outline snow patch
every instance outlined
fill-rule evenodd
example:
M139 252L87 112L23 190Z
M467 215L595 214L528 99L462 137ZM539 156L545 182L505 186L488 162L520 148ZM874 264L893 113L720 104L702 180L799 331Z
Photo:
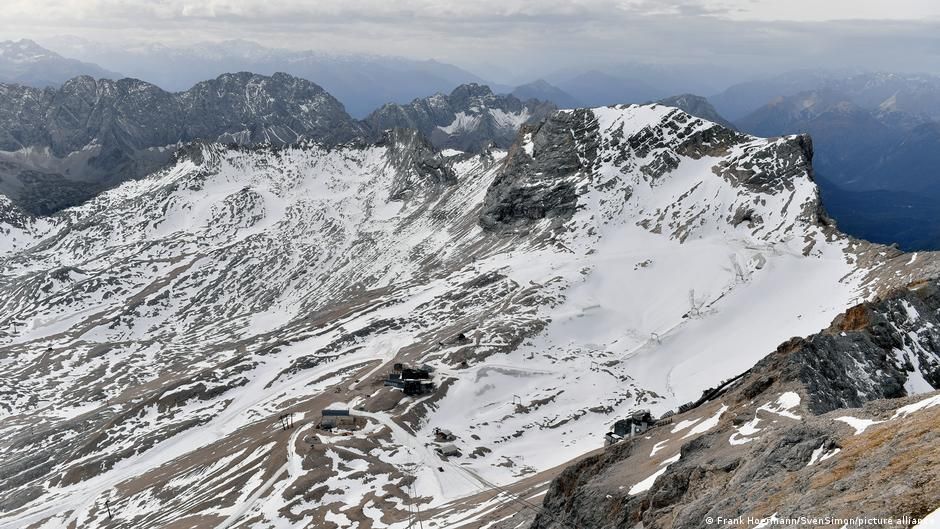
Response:
M756 439L752 436L761 430L757 428L757 424L762 420L756 417L755 418L736 429L736 432L729 437L729 443L733 446L746 444Z
M631 495L636 495L649 490L652 486L657 478L666 472L666 471L671 464L680 460L682 454L676 454L675 456L666 460L661 463L662 468L653 474L643 480L632 486L628 493Z
M780 395L774 403L768 403L758 408L758 411L766 411L784 417L796 420L801 420L801 417L789 411L800 404L800 398L798 394L794 392L787 392Z
M893 416L892 419L900 417L904 417L921 410L940 405L940 394L938 394L909 405L904 406L898 409Z
M721 417L728 408L727 404L723 406L712 416L704 420L693 428L685 435L681 438L685 439L695 435L701 434L706 432L717 426Z
M846 423L855 429L855 435L861 434L869 427L876 424L879 424L884 421L878 421L847 416L836 417L835 420Z

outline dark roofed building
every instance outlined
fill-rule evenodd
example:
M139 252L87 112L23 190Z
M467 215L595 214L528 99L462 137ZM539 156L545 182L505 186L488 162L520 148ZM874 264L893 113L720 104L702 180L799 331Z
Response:
M632 413L629 417L619 420L614 423L613 428L605 437L605 441L607 445L613 444L623 439L632 437L644 433L656 424L649 410L639 410Z

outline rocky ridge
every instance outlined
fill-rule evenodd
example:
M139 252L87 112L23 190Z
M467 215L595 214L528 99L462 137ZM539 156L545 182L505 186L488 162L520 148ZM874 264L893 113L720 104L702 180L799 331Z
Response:
M787 341L703 405L670 418L669 423L622 442L565 470L553 483L531 528L591 527L596 528L694 528L709 525L706 520L817 518L802 525L823 528L826 516L844 519L875 517L908 520L906 524L882 522L870 525L909 527L939 507L940 483L935 470L940 461L936 425L940 419L940 360L937 331L940 317L940 281L921 281L879 300L852 307L819 334Z
M340 103L316 84L284 74L269 76L240 73L224 75L198 84L183 93L171 93L137 79L107 80L84 76L71 79L58 88L37 89L19 85L0 85L0 191L29 213L48 214L88 199L102 190L126 180L142 177L170 162L177 147L196 140L225 143L287 145L310 140L334 145L364 137L364 128L347 114Z
M736 127L732 123L720 115L718 111L712 105L707 98L692 94L682 94L657 100L657 103L667 106L679 108L692 115L723 126L734 131Z
M548 116L557 107L552 103L531 99L523 101L512 95L496 95L487 86L476 84L465 84L456 88L449 94L437 94L429 97L416 99L407 105L386 104L369 115L364 121L376 132L394 128L408 128L417 130L428 138L435 147L477 153L491 145L505 149L513 143L521 126L528 123L535 123Z

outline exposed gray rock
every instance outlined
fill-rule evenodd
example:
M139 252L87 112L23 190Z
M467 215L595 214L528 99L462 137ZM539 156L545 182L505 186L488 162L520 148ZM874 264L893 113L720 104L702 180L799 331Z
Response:
M70 79L60 88L35 89L18 85L0 85L0 193L4 193L26 211L44 215L83 201L111 185L146 175L170 160L177 146L199 139L224 143L285 145L307 140L333 145L364 137L364 127L349 116L338 101L312 82L279 73L269 77L239 72L203 82L182 93L169 93L154 85L133 79L99 80L87 76Z
M390 103L383 106L368 116L365 121L376 136L392 128L413 128L427 136L436 148L450 148L470 152L479 152L492 144L502 148L510 147L517 134L521 124L538 122L556 109L555 104L532 99L523 101L511 95L496 95L486 86L473 83L459 86L448 95L441 94L417 99L406 105Z
M780 346L777 355L770 355L754 368L776 374L784 380L797 380L805 386L809 399L809 408L815 413L824 413L835 409L860 406L871 400L901 397L908 393L905 387L911 377L922 378L933 388L940 388L940 291L936 282L928 282L915 288L902 290L881 301L856 306L839 317L829 329L805 339L796 338Z
M729 121L722 117L718 112L705 97L692 94L682 94L661 99L655 102L663 105L678 108L689 114L723 126L724 127L734 130L735 126Z
M807 135L797 135L768 145L750 156L750 163L743 165L730 162L724 163L716 168L717 173L737 184L742 185L755 192L771 193L779 191L785 188L790 189L794 178L807 174L813 176L812 162L814 153L812 139Z
M386 131L384 141L389 147L389 162L397 168L395 181L390 194L391 200L401 200L424 191L435 193L443 186L456 183L456 176L441 154L433 148L426 138L413 129L395 129Z
M795 338L780 346L712 402L674 417L674 422L711 416L721 417L717 426L686 442L666 425L643 436L624 441L568 467L552 483L531 529L560 529L564 527L589 527L593 529L653 528L696 529L710 525L706 519L745 517L854 516L922 517L935 509L940 486L933 462L938 456L936 422L940 417L938 407L899 420L894 412L901 406L925 397L886 400L911 394L910 378L926 380L930 385L917 390L940 389L937 320L940 310L940 282L919 283L878 301L857 306L836 319L830 328L807 338ZM658 468L649 449L669 453L672 443L683 443L675 456L645 492L629 493L632 486L648 472L636 468ZM802 402L781 415L775 408L778 397L785 391L800 394ZM873 423L863 434L839 419L845 415Z
M481 227L495 231L519 228L530 222L546 218L554 219L559 223L570 218L577 206L576 174L590 167L582 160L593 160L599 139L596 117L590 110L577 110L572 112L557 112L540 124L523 128L517 141L513 146L503 169L488 190L480 219Z

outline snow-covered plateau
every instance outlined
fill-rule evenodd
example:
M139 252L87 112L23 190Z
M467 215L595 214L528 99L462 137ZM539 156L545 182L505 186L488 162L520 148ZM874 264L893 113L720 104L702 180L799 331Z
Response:
M825 217L812 176L812 145L805 136L766 139L743 135L660 104L557 112L538 125L525 125L510 149L442 156L417 134L397 131L375 145L234 148L194 143L170 167L51 217L36 220L0 200L0 528L406 528L419 518L425 527L495 527L508 509L537 504L561 466L601 447L613 422L640 408L660 416L747 370L788 338L816 333L845 310L882 292L937 273L936 255L909 254L847 238ZM411 396L382 383L395 364L432 367L433 391ZM325 408L349 409L354 428L320 429ZM678 436L705 434L725 412L717 407ZM459 456L441 456L434 430L451 430ZM783 395L762 412L790 419L793 398ZM916 368L907 383L910 395L933 389ZM733 435L745 450L748 436L765 425L755 423ZM921 363L916 340L896 355ZM877 429L870 420L847 419L843 427ZM661 452L662 465L676 464L677 448ZM652 473L632 486L640 494L656 480ZM830 457L822 447L813 462Z

